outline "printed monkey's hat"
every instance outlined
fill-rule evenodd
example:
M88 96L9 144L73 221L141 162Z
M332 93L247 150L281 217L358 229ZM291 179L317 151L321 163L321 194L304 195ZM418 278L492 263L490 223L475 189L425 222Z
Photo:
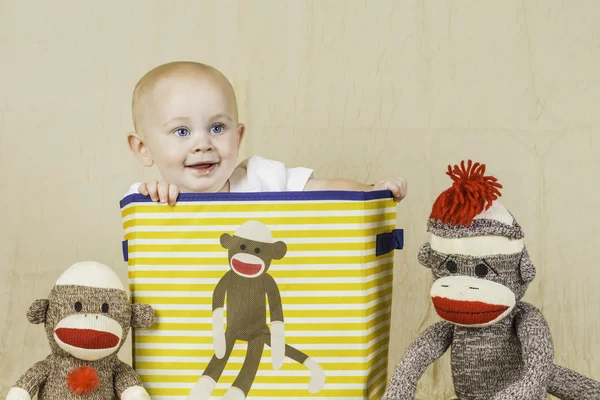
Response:
M495 177L485 175L486 165L468 160L465 167L465 161L461 161L460 165L448 166L447 174L453 181L452 186L440 194L434 203L427 225L427 231L432 234L431 241L432 248L443 253L461 253L473 255L494 254L510 254L522 250L524 233L512 214L497 200L501 195L499 190L502 186Z

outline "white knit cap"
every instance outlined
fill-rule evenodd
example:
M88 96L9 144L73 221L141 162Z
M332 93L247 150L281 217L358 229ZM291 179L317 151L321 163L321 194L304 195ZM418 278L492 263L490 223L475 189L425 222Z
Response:
M89 287L112 289L125 290L121 281L112 269L105 265L94 261L83 261L74 264L65 271L63 273L58 279L56 283L57 286L68 285L84 286Z

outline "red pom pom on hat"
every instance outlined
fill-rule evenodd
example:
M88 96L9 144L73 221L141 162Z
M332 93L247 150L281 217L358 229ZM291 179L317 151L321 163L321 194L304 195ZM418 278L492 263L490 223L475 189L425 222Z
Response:
M498 183L496 178L492 176L484 176L486 165L478 162L474 163L469 159L465 168L465 161L461 161L460 168L457 164L453 168L449 165L446 173L454 182L451 187L439 195L434 204L429 218L443 222L454 226L459 225L464 225L468 227L471 223L475 216L488 209L492 206L492 202L502 195L498 189L502 188L502 185Z
M88 366L83 366L72 371L68 374L67 381L69 389L74 393L79 394L83 394L90 393L97 389L100 385L100 381L98 379L96 370Z

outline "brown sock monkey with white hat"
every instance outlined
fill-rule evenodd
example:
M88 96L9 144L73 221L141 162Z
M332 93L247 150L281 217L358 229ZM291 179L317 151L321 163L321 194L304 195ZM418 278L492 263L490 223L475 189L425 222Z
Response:
M427 367L451 348L452 377L456 394L459 400L544 400L548 393L565 400L600 400L600 384L573 371L553 365L553 344L548 326L543 316L533 305L520 301L528 286L535 276L535 269L523 241L523 231L509 211L497 200L501 186L494 177L485 176L485 165L470 162L449 168L447 173L454 182L452 187L442 193L435 202L427 225L431 240L422 246L418 255L419 262L432 270L434 281L430 293L435 310L443 320L424 331L409 348L394 372L382 400L414 400L417 382Z
M116 274L108 266L95 262L81 262L71 266L59 278L47 299L36 300L27 311L27 319L34 324L44 323L52 352L46 359L37 363L24 374L9 391L6 400L30 400L37 393L39 400L114 400L151 400L134 369L117 358L117 353L123 344L131 327L144 329L153 323L154 314L151 306L144 304L130 304L126 291Z

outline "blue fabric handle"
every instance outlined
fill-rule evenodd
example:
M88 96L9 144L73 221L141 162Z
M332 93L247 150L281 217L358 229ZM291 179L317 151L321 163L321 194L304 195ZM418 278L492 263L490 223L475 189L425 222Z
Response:
M123 242L122 240L122 248L123 258L126 263L128 260L128 240L124 240Z
M393 231L385 233L378 234L376 238L376 256L380 256L388 253L394 250L398 250L403 249L404 245L404 233L403 229L394 229Z

